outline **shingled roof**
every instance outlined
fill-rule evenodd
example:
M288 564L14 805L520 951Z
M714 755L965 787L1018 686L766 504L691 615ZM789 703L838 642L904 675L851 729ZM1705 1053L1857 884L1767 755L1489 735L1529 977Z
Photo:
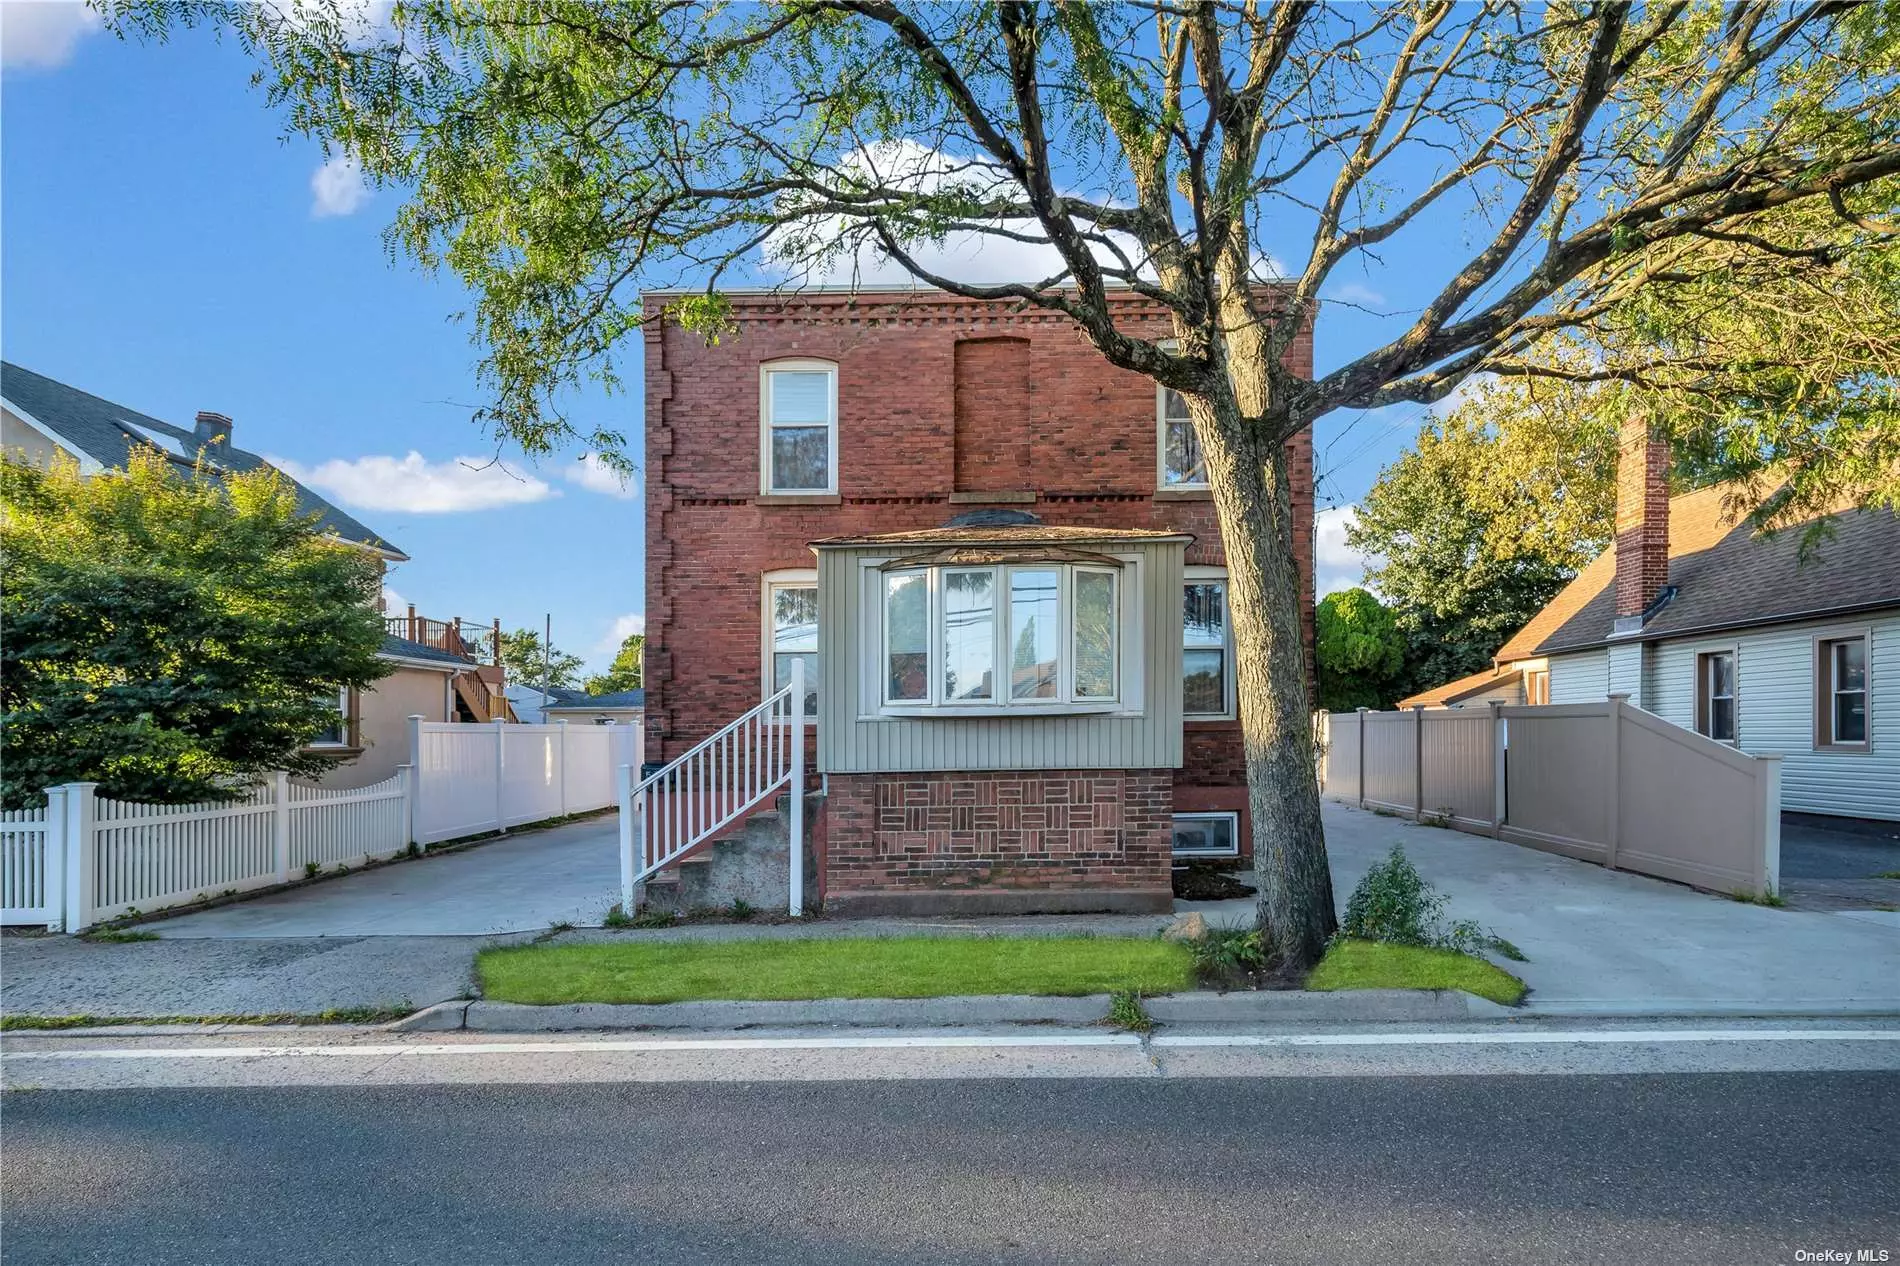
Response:
M175 465L188 470L202 449L196 433L90 394L9 362L0 365L0 397L55 433L60 440L107 468L124 469L134 445L146 444L156 448ZM406 555L395 545L300 483L279 472L297 491L299 512L315 516L318 529L345 540L406 560ZM239 472L276 468L259 456L226 444L204 454L216 465Z
M1830 535L1801 558L1806 522L1787 525L1773 535L1761 535L1724 508L1725 485L1673 497L1669 504L1669 583L1677 592L1643 627L1638 639L1647 641L1900 606L1900 517L1890 510L1861 510L1837 506ZM1604 551L1497 652L1499 663L1551 654L1590 649L1609 643L1614 617L1615 549Z

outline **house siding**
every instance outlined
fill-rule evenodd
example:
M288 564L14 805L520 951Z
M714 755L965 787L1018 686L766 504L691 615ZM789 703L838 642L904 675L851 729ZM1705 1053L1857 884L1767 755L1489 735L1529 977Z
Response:
M1566 655L1552 655L1549 659L1549 702L1554 705L1605 700L1609 692L1609 658L1603 649Z
M1782 756L1782 805L1789 810L1900 821L1900 611L1869 618L1797 624L1658 643L1652 649L1640 705L1675 724L1693 730L1697 657L1706 651L1733 650L1736 656L1738 748L1751 754ZM1816 639L1864 632L1870 634L1870 749L1866 752L1817 750L1815 743Z
M916 548L826 549L821 556L819 602L821 676L825 685L819 713L819 768L827 773L969 770L1177 768L1183 764L1183 728L1180 707L1182 546L1178 543L1118 544L1090 547L1131 561L1139 595L1140 645L1128 644L1124 657L1138 657L1142 673L1140 714L1020 715L970 717L881 715L878 656L865 650L881 646L879 610L864 577L881 575L866 563L916 553ZM855 636L837 636L848 628Z

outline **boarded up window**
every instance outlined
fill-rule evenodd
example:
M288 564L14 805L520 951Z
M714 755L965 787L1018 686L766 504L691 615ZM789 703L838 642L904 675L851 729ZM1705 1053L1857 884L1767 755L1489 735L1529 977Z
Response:
M959 340L954 352L954 487L959 492L1018 491L1032 489L1030 437L1034 428L1031 406L1029 341L1018 338Z

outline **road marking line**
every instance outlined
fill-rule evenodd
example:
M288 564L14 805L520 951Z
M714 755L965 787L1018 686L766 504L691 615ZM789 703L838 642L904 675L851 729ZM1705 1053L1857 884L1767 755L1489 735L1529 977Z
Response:
M352 1045L134 1048L99 1048L8 1052L0 1061L321 1058L376 1058L471 1055L530 1055L811 1050L940 1050L998 1048L1138 1048L1142 1039L1132 1034L1046 1034L1038 1035L955 1035L702 1039L630 1039ZM1639 1045L1665 1043L1832 1042L1900 1042L1900 1029L1692 1029L1688 1030L1631 1030L1292 1034L1160 1035L1150 1039L1151 1046L1177 1049L1501 1045Z

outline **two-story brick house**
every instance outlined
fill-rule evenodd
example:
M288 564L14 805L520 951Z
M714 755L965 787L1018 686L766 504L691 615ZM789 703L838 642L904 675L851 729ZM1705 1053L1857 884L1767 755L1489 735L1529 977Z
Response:
M713 345L662 317L669 294L648 296L646 333L647 761L667 763L786 684L794 659L803 659L826 797L817 825L819 889L830 912L1168 909L1172 856L1246 854L1250 848L1221 536L1180 397L1106 362L1065 316L908 289L733 295L733 331ZM1311 647L1311 444L1305 433L1291 442L1296 531ZM1170 328L1161 307L1131 292L1116 299L1124 329L1162 339ZM1289 350L1290 368L1311 376L1310 331Z

